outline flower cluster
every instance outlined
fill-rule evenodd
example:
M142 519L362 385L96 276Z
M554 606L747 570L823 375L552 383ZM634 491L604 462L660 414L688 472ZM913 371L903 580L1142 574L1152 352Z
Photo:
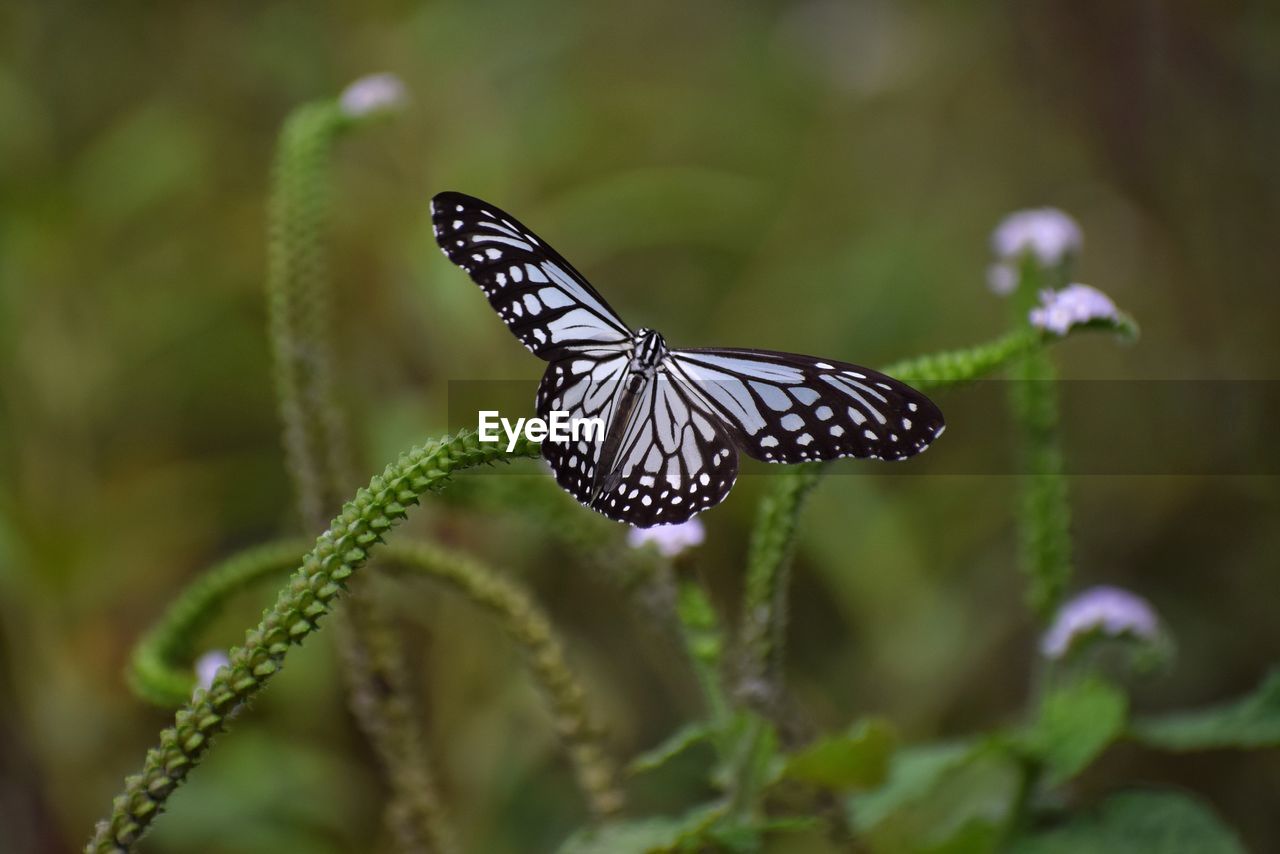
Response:
M1113 301L1106 294L1086 284L1074 283L1058 291L1046 290L1041 292L1041 305L1030 310L1028 319L1032 325L1060 336L1065 335L1072 327L1100 320L1121 323L1121 316Z
M703 524L695 517L683 523L645 528L632 528L628 533L628 544L635 548L640 548L651 543L664 557L673 558L689 548L700 545L705 541L705 530Z
M1018 261L1030 254L1041 267L1054 267L1080 251L1083 241L1082 231L1073 218L1059 209L1046 207L1020 211L1010 214L998 225L991 237L991 245L997 261L988 268L988 286L997 295L1008 295L1016 289L1018 281Z

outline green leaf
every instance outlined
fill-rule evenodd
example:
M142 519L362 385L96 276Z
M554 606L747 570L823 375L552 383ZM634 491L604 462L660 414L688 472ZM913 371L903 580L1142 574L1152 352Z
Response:
M1182 793L1169 791L1133 791L1114 795L1106 799L1097 810L1075 818L1066 824L1050 830L1025 835L1016 840L1010 849L1011 854L1157 854L1244 854L1245 849L1233 831L1227 827L1202 803Z
M840 790L872 787L882 782L887 774L889 759L896 742L895 732L889 723L881 720L872 719L859 722L844 734L824 738L792 755L786 762L782 771L782 777L826 788Z
M1074 325L1071 330L1112 332L1116 334L1123 340L1131 342L1137 340L1140 336L1140 329L1135 319L1122 312L1118 312L1115 318L1098 318L1082 323Z
M1076 776L1122 734L1127 718L1127 698L1120 690L1100 678L1086 677L1052 689L1042 701L1038 719L1027 736L1024 747L1046 767L1045 783L1055 786Z
M615 822L578 831L563 843L557 854L655 854L688 850L697 850L695 846L703 839L712 826L724 815L725 807L720 803L698 806L680 817L656 817Z
M1189 751L1222 748L1250 748L1280 746L1280 668L1270 673L1255 692L1232 702L1200 710L1147 718L1135 722L1131 730L1132 737L1149 746L1172 751Z
M891 760L888 781L877 790L850 798L851 822L876 851L982 854L994 850L1012 810L1021 778L1017 763L1005 745L992 741L977 743L945 743L900 750Z
M636 756L627 766L627 774L634 775L647 772L657 769L675 757L697 744L709 740L712 734L711 728L705 723L698 722L688 724L677 730L657 746Z

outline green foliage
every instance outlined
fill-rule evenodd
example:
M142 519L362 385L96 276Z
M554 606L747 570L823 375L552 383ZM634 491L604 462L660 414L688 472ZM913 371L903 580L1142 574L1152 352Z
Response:
M623 793L582 682L570 668L559 632L528 591L474 557L426 543L394 542L381 551L390 569L442 583L496 618L542 693L594 823L568 836L563 854L707 851L755 852L786 833L811 832L877 852L1050 854L1059 851L1237 851L1238 844L1207 810L1188 798L1168 793L1117 794L1089 813L1063 811L1064 788L1127 731L1129 698L1087 661L1065 673L1046 671L1027 726L951 742L900 747L890 722L868 717L839 732L798 737L783 679L790 569L802 506L824 469L810 463L774 479L761 501L749 545L738 624L730 627L698 574L646 550L623 549L616 527L584 512L542 480L479 479L456 491L454 507L517 515L581 560L608 565L620 587L647 595L658 623L678 640L703 696L705 713L628 763L629 776L657 772L698 744L714 753L703 782L719 792L716 799L661 816L625 817ZM426 492L441 490L458 470L538 453L526 442L510 455L466 432L409 451L346 504L289 576L276 600L206 690L193 688L189 665L199 634L235 591L297 565L306 543L290 541L250 549L214 567L181 595L135 651L129 676L137 692L157 703L182 706L95 834L88 851L131 850L228 723L279 672L290 649L315 630L389 531ZM360 123L336 101L307 104L290 116L281 137L272 187L268 292L272 348L286 455L303 524L317 529L348 488L353 464L336 398L327 252L330 151L340 134ZM1126 315L1074 327L1064 337L1034 329L1025 318L1040 284L1063 277L1064 269L1042 270L1024 260L1009 333L979 346L904 360L885 371L923 388L953 387L1006 369L1012 378L1012 411L1028 472L1018 516L1031 610L1044 622L1056 612L1071 575L1068 507L1051 345L1082 330L1136 337L1137 327ZM457 848L427 766L395 628L376 602L355 587L341 643L352 705L391 786L385 815L397 849L443 852ZM1280 743L1280 673L1249 697L1216 709L1137 721L1126 734L1151 746L1174 750Z
M1255 691L1235 701L1205 709L1139 718L1133 724L1129 735L1150 747L1178 752L1230 748L1252 749L1280 747L1280 671L1272 671Z
M629 774L639 774L657 770L679 755L692 748L709 740L713 734L710 726L702 721L685 724L656 746L634 757L630 762L627 769Z
M886 776L890 757L896 745L897 738L893 727L886 721L873 719L859 722L843 734L826 736L786 758L781 774L782 778L806 783L837 791L871 788L880 784Z
M1101 678L1088 676L1053 686L1041 700L1038 717L1026 737L1024 747L1045 770L1045 783L1051 786L1059 785L1073 778L1096 758L1123 733L1127 718L1128 699L1118 688Z
M558 854L667 854L671 852L693 852L701 849L712 827L724 815L724 806L712 804L695 808L681 816L672 818L649 818L609 824L577 833L562 845Z
M870 841L873 850L887 852L992 852L1014 813L1020 778L1019 767L1005 745L993 740L973 744L953 743L907 748L894 755L886 784L875 791L855 796L848 801L853 826Z
M1111 795L1096 809L1070 819L1058 827L1020 836L1009 849L1012 854L1176 854L1244 854L1245 850L1233 832L1226 828L1213 813L1200 802L1182 793L1163 791L1134 791Z

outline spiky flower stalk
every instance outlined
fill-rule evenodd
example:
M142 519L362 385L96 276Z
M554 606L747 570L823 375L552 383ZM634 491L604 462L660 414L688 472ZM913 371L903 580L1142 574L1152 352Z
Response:
M340 98L320 101L298 108L286 121L278 147L270 199L268 295L269 327L286 457L302 523L317 531L352 487L353 456L346 436L345 420L334 390L335 352L331 313L332 286L328 272L328 228L331 188L329 163L332 148L342 134L396 109L404 100L404 87L396 77L384 74L365 77L349 86ZM353 589L348 606L337 615L342 667L353 712L389 779L393 799L385 814L401 851L450 851L457 848L445 827L408 688L406 668L394 628L367 584Z
M766 711L775 711L781 698L781 669L786 629L790 568L800 509L806 496L817 483L822 469L821 463L806 463L773 479L771 487L759 504L748 553L746 584L740 630L740 642L743 655L738 690L743 697Z
M190 701L176 714L174 724L161 733L159 746L148 751L142 770L126 779L124 791L115 799L109 817L100 822L86 852L130 852L208 748L211 740L225 729L229 720L258 694L283 665L288 652L317 629L321 619L331 611L354 574L364 565L388 533L426 492L442 488L456 471L515 457L535 456L538 446L521 440L510 454L496 444L481 444L473 433L465 431L455 436L428 443L405 453L356 494L315 543L257 627L247 633L243 644L229 651L230 666L219 671L208 690L197 690Z
M490 611L498 618L504 631L522 653L533 677L551 706L557 732L569 755L580 787L594 816L602 820L622 807L622 795L617 786L616 771L603 745L600 730L590 722L583 687L567 663L563 647L549 618L521 587L475 559L420 543L396 543L388 546L387 555L391 562L419 572L455 588L473 603Z
M300 539L283 541L250 548L214 566L184 591L168 609L163 618L136 646L131 657L128 673L130 685L137 694L159 706L178 707L190 699L195 682L190 662L200 632L212 618L226 599L255 581L279 574L297 566L310 544Z

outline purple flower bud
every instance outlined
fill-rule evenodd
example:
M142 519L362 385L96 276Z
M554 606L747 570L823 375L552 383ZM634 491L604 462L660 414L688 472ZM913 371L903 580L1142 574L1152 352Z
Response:
M197 685L205 690L209 689L218 670L222 667L229 664L229 658L225 651L216 649L207 652L200 656L195 663L194 668L196 675Z
M358 119L378 113L400 110L407 100L407 91L402 81L395 75L388 73L381 73L367 76L359 79L349 85L340 96L339 104L342 110L348 117Z
M1065 657L1080 639L1095 632L1111 637L1129 636L1146 641L1156 641L1159 631L1159 620L1152 606L1143 598L1123 589L1109 586L1097 586L1082 592L1062 606L1053 623L1041 640L1041 652L1045 657L1056 660Z
M628 533L628 544L634 548L640 548L652 543L661 554L667 557L675 557L688 548L702 544L705 538L705 530L703 525L696 517L682 523L644 528L632 528Z

